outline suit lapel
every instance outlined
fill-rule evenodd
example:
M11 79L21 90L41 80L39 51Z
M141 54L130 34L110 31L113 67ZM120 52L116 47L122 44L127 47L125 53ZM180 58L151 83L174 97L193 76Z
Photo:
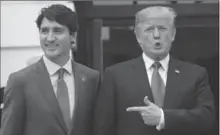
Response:
M79 98L80 100L79 96L81 91L81 78L78 65L77 66L76 62L72 61L72 68L74 73L74 77L75 91L75 96L74 100L75 98L75 102L73 114L72 120L74 121L71 123L74 123L76 115L77 115L77 111L76 109L79 105Z
M63 119L61 110L60 110L58 102L56 98L56 96L54 92L53 87L50 80L49 73L48 73L45 65L42 58L41 59L37 64L37 78L38 86L40 87L40 91L42 94L42 95L47 103L49 108L50 108L58 122L61 126L64 131L66 132L67 130L65 123Z
M149 80L147 74L144 62L142 58L143 57L137 57L139 58L135 59L132 65L132 68L134 70L130 72L134 78L133 81L135 81L137 85L136 86L138 87L139 91L134 93L137 93L138 99L143 99L144 101L144 97L147 96L148 96L148 99L153 102L153 98L151 88L149 84ZM144 102L141 102L141 105L145 105Z
M165 92L164 103L163 108L172 108L178 105L179 101L181 100L178 95L180 94L180 85L181 71L179 62L172 57L170 57L169 66L167 76L167 82ZM136 99L144 99L144 96L148 96L148 99L153 102L154 102L151 88L149 84L149 81L144 63L142 57L138 57L140 58L135 59L132 65L133 71L130 72L134 78L133 80L137 83L136 84L137 88L140 89L136 96L139 97ZM144 105L144 103L141 104Z
M75 93L75 102L73 114L72 121L72 127L71 125L72 129L71 128L70 132L74 132L73 128L76 126L76 123L78 119L77 119L81 113L84 113L81 110L82 107L83 109L83 102L87 102L83 100L87 99L86 98L87 92L86 94L85 89L86 85L85 87L86 76L83 74L82 69L81 69L79 64L73 61L72 62L72 67L74 74Z
M179 100L180 100L178 96L180 93L179 89L180 85L180 78L181 72L179 64L177 60L176 60L172 57L170 57L169 66L167 76L167 82L165 91L164 104L163 108L172 108L176 105L177 105Z

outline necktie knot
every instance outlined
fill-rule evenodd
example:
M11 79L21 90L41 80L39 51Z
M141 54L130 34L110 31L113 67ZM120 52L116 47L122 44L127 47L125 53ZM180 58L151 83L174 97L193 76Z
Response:
M156 61L152 64L152 67L157 70L162 66L160 62Z
M67 71L63 68L60 68L58 71L58 73L59 79L63 79L64 75L64 72Z

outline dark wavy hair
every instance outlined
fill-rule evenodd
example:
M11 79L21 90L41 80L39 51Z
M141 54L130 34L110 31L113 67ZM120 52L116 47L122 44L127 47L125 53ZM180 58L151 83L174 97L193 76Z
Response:
M64 5L60 4L54 4L46 8L42 8L40 13L38 17L37 18L36 23L39 30L41 25L41 24L44 17L51 21L55 21L60 24L68 27L70 34L72 34L77 31L79 26L78 25L77 13L73 11L69 8Z

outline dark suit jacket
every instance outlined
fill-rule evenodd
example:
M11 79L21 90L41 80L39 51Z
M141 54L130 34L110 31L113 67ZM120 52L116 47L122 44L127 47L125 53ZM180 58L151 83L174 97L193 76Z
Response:
M75 62L72 62L75 82L75 103L73 120L72 127L71 131L68 132L65 126L59 106L55 95L53 89L49 76L49 74L42 59L36 63L22 70L17 72L10 75L5 91L4 102L4 106L2 120L1 135L89 135L92 131L92 122L93 110L96 97L99 78L98 72Z
M214 115L214 110L213 97L209 87L207 74L204 68L188 63L178 61L171 57L169 65L163 110L165 119L165 129L158 131L155 126L149 126L144 123L139 113L137 112L126 112L126 108L133 106L145 106L143 101L145 96L148 96L148 99L153 102L153 98L147 75L144 63L142 57L118 64L115 65L106 69L101 89L97 101L95 124L95 134L98 135L193 135L208 132L213 123Z

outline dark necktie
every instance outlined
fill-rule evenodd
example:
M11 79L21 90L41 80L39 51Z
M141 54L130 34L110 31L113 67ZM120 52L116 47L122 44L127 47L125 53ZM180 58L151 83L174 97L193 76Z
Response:
M60 109L61 109L64 120L69 131L71 121L70 112L70 106L69 102L68 89L63 77L64 76L64 72L67 71L63 68L60 68L58 71L59 77L57 83L57 99L59 103Z
M165 90L165 86L163 81L159 73L159 68L161 67L161 63L159 62L154 62L156 63L152 64L152 66L154 69L152 76L151 84L152 94L153 92L154 103L160 107L164 106L163 105L164 96Z

